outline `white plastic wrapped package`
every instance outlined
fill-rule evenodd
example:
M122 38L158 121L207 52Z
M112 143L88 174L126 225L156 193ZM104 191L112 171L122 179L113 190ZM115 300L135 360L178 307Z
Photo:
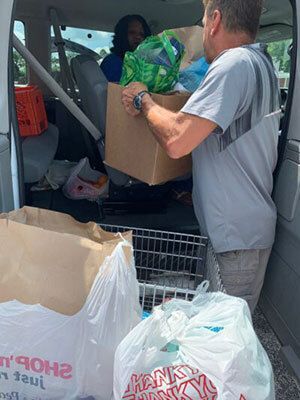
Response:
M123 247L128 247L132 256L132 246L125 240L117 245L111 256L107 257L101 266L83 308L76 314L72 316L63 315L39 305L26 305L16 300L0 304L0 398L15 400L93 399L106 400L111 399L113 384L113 360L116 347L126 335L141 319L141 311L139 303L138 284L133 259L129 260L128 254Z
M144 320L122 341L116 352L114 382L114 400L156 400L160 399L167 400L271 400L275 399L272 367L265 351L259 341L252 326L250 311L245 301L222 293L200 293L191 302L175 299L155 309L152 316Z

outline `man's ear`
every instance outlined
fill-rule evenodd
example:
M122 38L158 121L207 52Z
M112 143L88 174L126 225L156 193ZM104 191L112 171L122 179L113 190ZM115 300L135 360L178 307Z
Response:
M222 19L222 15L220 11L219 10L215 10L213 13L211 20L212 20L212 24L211 33L210 31L211 36L214 36L219 30L221 25Z

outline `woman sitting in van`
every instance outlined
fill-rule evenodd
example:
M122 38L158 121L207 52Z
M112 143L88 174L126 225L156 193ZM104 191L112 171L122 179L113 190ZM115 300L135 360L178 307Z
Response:
M113 47L111 49L111 54L105 57L105 58L101 64L101 68L108 81L117 83L121 80L123 61L126 51L134 51L145 38L151 35L150 29L147 23L143 17L139 15L127 15L120 20L116 25L114 31Z

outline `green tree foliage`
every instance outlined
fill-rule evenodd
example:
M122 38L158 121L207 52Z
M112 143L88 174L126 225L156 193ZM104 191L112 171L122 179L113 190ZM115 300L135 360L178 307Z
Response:
M291 45L291 40L283 40L281 41L273 42L268 45L268 50L274 61L274 62L278 67L280 72L290 73L290 58L288 54L288 50L290 43Z
M100 50L99 53L101 59L103 59L108 55L108 51L107 53L106 48L105 50L104 48Z
M26 62L22 56L14 49L13 51L14 71L14 81L19 84L26 84L28 80L27 77L27 67Z

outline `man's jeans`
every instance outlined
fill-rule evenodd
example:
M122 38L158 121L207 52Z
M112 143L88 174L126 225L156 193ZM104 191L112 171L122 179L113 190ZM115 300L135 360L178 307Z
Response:
M257 250L241 250L222 253L217 253L217 259L219 264L222 280L227 293L227 294L240 297L247 301L252 314L257 304L263 284L266 270L271 251L271 247L267 249Z

